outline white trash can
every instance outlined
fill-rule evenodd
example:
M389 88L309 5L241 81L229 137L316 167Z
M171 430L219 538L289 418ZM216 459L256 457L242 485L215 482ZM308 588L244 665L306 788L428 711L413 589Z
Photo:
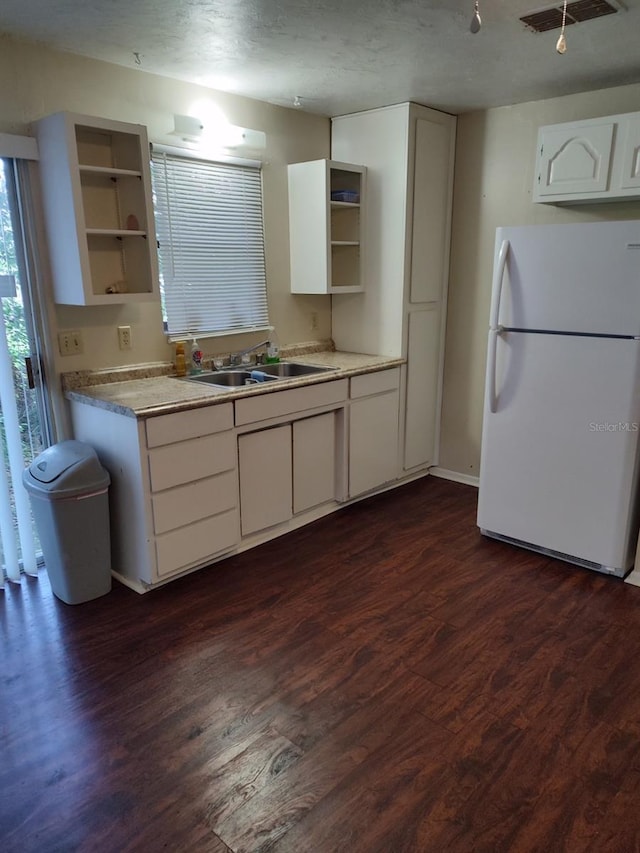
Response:
M79 604L104 595L111 590L111 566L108 501L109 474L101 465L94 449L85 443L71 440L51 446L38 456L23 473L23 483L30 496L33 515L39 535L46 567L54 594L66 604Z

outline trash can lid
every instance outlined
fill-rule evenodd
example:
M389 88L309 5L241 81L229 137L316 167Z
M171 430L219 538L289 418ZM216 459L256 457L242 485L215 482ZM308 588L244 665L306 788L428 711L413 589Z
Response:
M26 487L34 491L56 493L56 495L67 497L108 486L110 481L109 475L100 463L94 448L82 442L69 440L51 446L37 457L24 472L23 480Z

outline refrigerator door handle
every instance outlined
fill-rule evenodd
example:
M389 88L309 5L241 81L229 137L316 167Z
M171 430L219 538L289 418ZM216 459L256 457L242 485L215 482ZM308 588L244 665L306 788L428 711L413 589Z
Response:
M487 394L489 410L491 414L495 414L497 410L497 393L496 389L497 383L496 379L497 359L497 348L498 338L502 331L501 329L495 329L491 328L489 332L487 373Z
M503 240L499 251L497 264L496 264L493 284L492 289L492 297L490 315L490 329L495 330L499 329L499 321L500 307L505 269L510 247L509 240Z

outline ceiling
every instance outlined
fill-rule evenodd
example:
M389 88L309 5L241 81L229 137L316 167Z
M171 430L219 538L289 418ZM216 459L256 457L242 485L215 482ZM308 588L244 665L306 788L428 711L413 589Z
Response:
M299 95L303 110L326 115L336 115L411 100L455 113L640 82L640 0L626 0L618 13L566 28L568 50L562 57L554 50L559 30L536 34L526 29L518 17L551 4L528 0L479 0L483 28L477 35L469 32L474 0L3 0L0 9L0 31L66 51L287 106Z

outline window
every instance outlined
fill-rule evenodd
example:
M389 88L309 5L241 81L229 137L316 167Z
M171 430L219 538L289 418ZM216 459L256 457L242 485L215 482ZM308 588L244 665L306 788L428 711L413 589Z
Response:
M261 171L257 166L208 161L169 153L154 147L152 155L152 172L157 234L159 245L160 279L165 330L173 337L204 333L217 334L268 327L263 231Z

